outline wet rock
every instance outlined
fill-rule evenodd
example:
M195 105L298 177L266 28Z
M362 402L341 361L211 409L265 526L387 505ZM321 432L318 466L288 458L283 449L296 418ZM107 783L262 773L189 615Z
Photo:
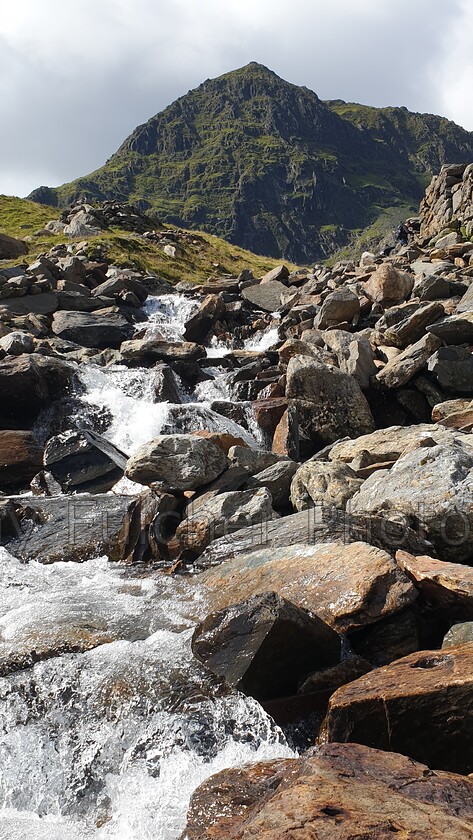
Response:
M274 312L278 310L280 306L282 293L286 291L285 285L277 280L258 284L247 287L242 290L242 297L256 308L269 312Z
M415 450L401 457L389 471L380 470L367 479L358 493L351 500L351 510L355 513L377 514L387 518L397 518L414 529L422 529L433 544L440 558L446 560L466 561L473 557L473 513L471 505L471 478L473 474L473 451L459 443L450 443Z
M55 335L83 346L102 349L108 347L119 348L122 342L129 337L132 330L129 323L122 315L111 313L106 315L73 311L60 311L53 315L52 331Z
M220 609L243 598L270 590L278 593L298 606L317 614L321 619L340 632L346 632L378 621L381 617L397 612L416 600L416 591L408 579L386 552L363 543L332 543L316 545L293 545L267 550L253 550L250 554L239 553L216 568L204 571L198 579L212 591L211 602L214 609Z
M248 488L253 488L264 487L270 492L273 502L273 506L277 509L289 507L290 501L290 492L291 482L297 470L299 465L291 460L286 461L279 461L252 476L247 483Z
M27 486L42 464L43 451L30 431L7 431L0 431L0 491L16 489Z
M473 643L442 651L420 651L374 671L337 690L330 700L328 713L320 736L321 741L364 743L385 750L399 752L416 760L428 763L429 767L461 773L471 773L473 769L473 718L464 711L471 706L473 695Z
M460 840L471 840L473 781L462 776L434 771L401 755L381 751L355 744L326 744L295 759L275 760L224 770L204 782L191 797L186 828L181 840L271 840L293 839L302 840L353 840L357 838L384 839L395 833L407 840L443 840L446 836Z
M214 673L224 678L228 684L261 701L295 694L299 680L312 670L324 668L340 662L341 640L339 635L315 615L311 615L272 591L251 598L210 615L196 628L192 640L193 654Z
M148 365L156 361L169 362L178 361L187 363L192 362L205 357L206 353L205 349L199 345L191 342L185 342L175 343L158 339L135 339L123 342L120 347L120 352L125 360L141 365Z
M1 542L13 556L26 561L34 560L47 564L60 561L82 562L105 554L112 560L120 560L122 554L119 535L129 507L133 501L133 497L100 494L102 495L58 496L48 498L12 497L0 512L2 521Z
M178 382L171 367L163 363L159 363L154 367L153 382L153 389L156 402L168 402L172 404L181 404L182 401Z
M365 660L357 656L351 656L339 663L328 668L314 672L307 677L298 689L298 694L304 694L326 690L334 690L339 687L355 680L372 670L371 664Z
M416 556L401 550L396 553L396 561L411 580L429 604L447 609L452 607L461 609L464 618L473 618L473 568L460 564L443 562L428 556Z
M314 322L314 327L320 329L326 329L342 323L350 323L359 315L360 309L360 304L358 296L348 287L342 287L329 294L325 299Z
M218 446L206 440L186 433L185 435L161 435L140 447L129 460L126 469L126 476L132 480L143 484L156 483L165 491L177 491L194 489L209 483L218 477L228 465L227 457Z
M203 299L197 311L186 323L183 337L185 341L201 343L205 340L211 327L225 314L225 304L221 296L210 294Z
M428 364L428 369L435 377L441 388L448 393L452 392L458 394L473 394L473 355L468 348L453 346L445 346L439 348L430 358Z
M41 408L47 405L54 399L65 394L70 386L74 375L74 371L71 365L58 359L37 355L23 354L22 356L7 358L0 362L0 392L2 396L2 405L0 409L0 425L7 429L16 425L25 426L35 418Z
M412 607L408 607L403 610L376 623L353 633L350 637L350 645L353 651L368 661L374 668L389 664L394 661L414 652L421 648L418 626L417 616Z
M259 427L264 431L273 436L275 430L282 417L287 409L287 400L283 397L274 397L265 399L257 399L253 404L253 410L256 421Z
M391 263L386 263L379 266L364 285L364 292L370 300L381 305L385 309L395 305L407 299L412 291L414 284L414 277L397 269Z
M97 493L109 491L113 486L123 475L127 457L109 442L102 438L104 452L97 444L100 440L100 435L93 435L86 431L72 430L53 437L48 441L44 453L44 466L61 488L63 492L84 492ZM113 459L110 454L114 455Z
M443 641L442 648L446 648L455 647L473 642L473 621L469 622L465 622L456 624L452 626L446 635Z
M377 374L376 379L378 383L387 388L398 388L404 385L409 381L420 371L425 368L430 358L441 345L441 339L432 334L428 333L416 343L406 348L403 352L387 363L383 369Z
M290 360L287 371L286 395L290 405L296 406L300 428L316 447L320 448L345 436L354 437L374 431L374 421L366 399L354 378L329 365L322 365L307 357L296 356Z
M360 488L363 482L349 466L341 462L318 462L309 460L298 469L292 481L291 488L291 501L294 508L300 511L319 505L333 506L344 510L348 501Z
M210 542L226 534L235 532L243 528L260 524L275 516L272 506L272 496L266 488L261 488L244 491L222 492L205 502L198 503L197 510L193 511L192 504L186 509L187 516L180 524L176 531L176 540L181 550L188 550L198 555L205 549Z

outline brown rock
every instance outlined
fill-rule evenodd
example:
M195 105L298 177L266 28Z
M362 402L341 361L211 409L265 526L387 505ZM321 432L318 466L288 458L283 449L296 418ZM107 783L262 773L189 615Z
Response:
M414 282L414 277L397 269L388 262L379 266L364 286L365 293L373 302L378 303L385 309L402 302L408 298L413 288Z
M444 315L444 309L441 303L435 302L431 302L419 307L410 315L387 329L384 334L384 338L386 342L392 344L398 348L403 349L421 339L427 329L431 332L443 338L436 330L435 321Z
M208 294L202 301L197 312L185 323L184 340L187 342L196 342L200 343L204 341L211 327L225 312L225 305L223 299L218 294Z
M264 284L274 281L282 281L286 280L289 276L289 272L288 268L284 265L279 265L273 269L268 272L262 277L260 282Z
M430 333L428 333L416 343L408 347L400 354L388 363L376 376L377 381L382 385L388 388L397 388L407 383L412 377L426 366L429 359L432 355L441 345L441 339Z
M240 446L247 447L247 443L241 438L228 433L211 432L204 429L192 432L193 435L206 439L217 446L228 456L229 449L234 446Z
M299 457L299 433L297 419L297 412L295 408L290 407L283 414L275 430L272 443L272 452L277 455L290 457L296 461Z
M8 234L0 233L0 259L15 259L18 257L28 253L28 245L23 241L7 235Z
M36 473L42 468L42 461L43 451L29 431L9 431L0 431L0 489L2 490L27 486Z
M442 607L461 607L465 618L473 618L473 568L462 564L443 562L427 556L415 556L400 549L396 554L396 559L399 565L424 596L429 603Z
M346 544L333 542L319 545L295 545L240 554L218 566L202 573L198 579L210 589L212 608L217 610L250 596L268 591L275 591L295 604L316 614L324 621L339 631L346 632L377 621L382 617L396 612L414 601L416 597L415 589L387 552L360 542Z
M426 762L430 767L462 773L471 773L473 769L473 717L469 712L473 699L473 643L442 651L420 651L374 671L337 690L330 700L329 708L320 737L321 741L365 743L378 748L402 753L418 761Z
M284 414L287 409L287 399L275 397L266 399L257 399L252 405L256 421L262 430L267 432L272 435Z
M401 840L470 840L473 836L473 780L455 774L430 771L426 766L394 753L387 753L356 744L327 744L296 759L277 760L224 770L204 782L193 795L189 808L187 826L180 840L311 840L384 840L396 836Z

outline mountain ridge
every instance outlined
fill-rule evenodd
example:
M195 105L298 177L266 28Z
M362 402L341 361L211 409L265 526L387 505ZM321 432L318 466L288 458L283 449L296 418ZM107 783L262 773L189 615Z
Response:
M251 251L300 263L322 258L347 243L358 233L385 216L392 227L393 217L415 212L429 178L446 162L473 160L473 134L439 116L416 114L404 108L377 108L336 100L324 102L312 91L285 81L263 65L255 62L200 84L134 130L104 165L90 174L53 190L46 188L45 197L64 207L77 201L111 199L136 203L141 209L156 211L166 222L209 231ZM29 196L41 201L43 187Z

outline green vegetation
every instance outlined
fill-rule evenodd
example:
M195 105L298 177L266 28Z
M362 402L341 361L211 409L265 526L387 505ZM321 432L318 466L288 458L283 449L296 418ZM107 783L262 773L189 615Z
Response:
M308 89L291 85L263 66L255 63L202 84L136 129L104 166L85 177L59 187L56 192L61 207L79 199L118 199L149 208L168 223L208 231L255 252L307 264L328 255L330 249L348 244L356 230L371 227L378 218L384 219L390 208L416 207L432 174L446 161L473 160L473 135L441 117L411 113L404 108L376 108L339 101L324 103Z
M107 258L110 262L122 267L130 267L143 271L155 273L172 283L182 280L201 282L212 275L237 275L245 268L252 270L255 276L261 276L278 264L277 260L256 255L209 234L191 231L183 240L182 245L178 243L176 257L167 256L163 251L163 247L142 236L118 229L111 229L87 240L87 254L91 260ZM27 259L32 262L40 253L44 253L57 244L72 241L68 237L40 232L46 222L59 216L58 209L43 206L30 201L0 195L0 231L19 238L28 235L29 252ZM2 262L6 266L18 261ZM170 224L169 229L174 231L179 230ZM290 269L296 267L289 264Z

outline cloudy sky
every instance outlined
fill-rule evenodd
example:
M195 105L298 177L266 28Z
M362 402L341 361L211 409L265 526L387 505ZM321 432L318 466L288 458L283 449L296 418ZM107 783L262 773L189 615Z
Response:
M263 63L288 81L307 86L323 98L339 98L378 106L404 105L411 110L441 114L473 131L473 2L467 0L281 0L31 0L4 0L0 22L0 193L24 195L40 184L56 185L85 174L102 165L134 127L201 82L252 61Z

